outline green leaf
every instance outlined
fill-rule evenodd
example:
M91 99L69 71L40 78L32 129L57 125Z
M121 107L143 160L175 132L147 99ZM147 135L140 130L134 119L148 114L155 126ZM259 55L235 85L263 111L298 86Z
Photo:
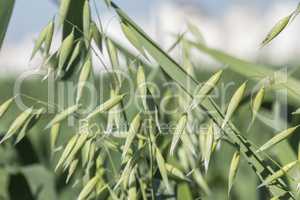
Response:
M14 7L15 1L16 0L0 0L0 49L1 49L3 41L4 41L5 36L8 26L12 13Z
M62 21L63 27L63 35L62 40L63 40L71 33L73 29L75 29L74 33L75 37L75 41L83 36L82 32L83 28L83 9L85 0L68 0L66 1L70 1L64 21Z
M133 30L129 27L131 26L126 25L126 24L121 22L121 27L124 34L130 43L137 49L145 56L146 56L146 54L143 48L143 46L141 42L137 37L135 37Z
M112 6L115 10L122 21L132 28L134 36L139 38L145 50L158 62L160 66L166 74L180 85L182 89L192 96L198 84L191 76L187 74L185 70L180 66L157 45L154 41L149 38L146 33L142 31L140 27L131 20L116 4L112 2ZM242 137L240 132L231 123L230 129L224 131L230 138L234 143L239 143L241 147L241 152L247 160L249 164L255 172L260 179L264 181L265 175L273 174L268 165L267 166L263 161L259 156L254 156L254 148L251 144L246 138ZM217 122L224 119L221 110L211 98L207 98L209 99L204 100L201 107L207 113L209 117ZM279 195L286 194L287 196L292 198L292 194L281 188L285 185L281 179L276 185L269 187L271 193L275 195ZM242 72L246 70L252 71L252 69L246 69L242 68L241 70L239 65L236 65ZM259 73L264 70L259 69L258 72ZM220 56L223 60L225 58ZM239 64L241 63L237 62Z
M185 37L186 32L184 32L175 36L176 38L177 39L173 42L172 46L171 44L170 46L167 50L168 54L169 53L173 50L178 46L179 46L179 44L183 41L184 35Z
M182 200L180 199L189 200L193 200L192 193L191 189L188 184L184 183L180 183L179 185L178 183L177 192L177 198L175 199Z
M37 199L48 200L59 199L57 194L55 180L56 182L56 179L54 173L50 170L41 165L36 164L32 164L32 165L25 166L20 168L20 172L25 176L28 183L33 194L36 194L35 198Z
M261 79L268 82L272 79L277 79L274 77L283 77L284 81L276 81L271 85L270 89L275 91L279 88L283 88L287 89L289 102L290 102L298 106L300 105L300 91L294 88L300 88L300 81L292 77L285 79L286 75L284 72L276 71L272 70L270 66L263 65L249 62L233 56L221 51L216 49L210 48L200 43L190 42L189 40L189 44L204 53L207 54L216 60L226 65L229 69L233 71L254 81L260 80Z
M105 3L107 7L110 7L111 6L111 2L113 1L109 0L104 0Z

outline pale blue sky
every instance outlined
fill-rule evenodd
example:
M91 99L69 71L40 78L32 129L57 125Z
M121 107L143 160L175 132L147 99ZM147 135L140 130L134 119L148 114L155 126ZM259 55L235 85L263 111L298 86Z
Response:
M54 0L16 0L15 8L8 32L6 40L8 42L17 42L23 38L24 36L39 32L42 27L52 18L57 11L57 7L54 2ZM175 1L179 3L187 5L188 4L199 6L200 9L206 11L206 14L218 15L223 14L227 7L233 4L251 4L251 6L256 6L260 9L267 9L268 5L275 2L280 0L253 0L249 1L237 0L177 0ZM149 13L153 14L157 3L169 1L169 2L173 2L176 0L119 0L115 0L115 2L128 12L134 18L141 20L149 17ZM297 0L289 0L287 1L297 2Z
M54 1L48 0L16 0L16 2L13 15L11 20L6 39L7 42L17 42L22 39L25 35L29 35L33 33L39 32L42 27L57 13L58 8ZM147 16L146 14L150 12L154 5L156 4L157 0L116 0L115 2L127 11L130 12L131 16L138 18ZM100 9L105 7L102 3Z
M264 50L258 51L258 46L274 23L287 14L294 10L300 0L192 0L113 0L122 8L157 41L163 46L167 47L169 44L168 36L172 33L177 33L182 32L185 28L186 19L191 20L199 27L203 34L205 39L209 45L215 48L223 50L240 57L252 60L257 60L261 57L269 59L273 65L277 65L284 64L288 61L299 58L300 46L300 40L298 40L300 32L300 16L268 47L264 48ZM34 44L34 40L43 27L47 24L58 11L58 7L53 0L15 0L16 2L14 11L4 43L0 53L0 70L24 71L30 67L34 68L40 65L39 58L29 63L30 54ZM117 21L112 17L113 11L108 11L103 3L103 0L94 0L100 4L99 8L104 24L110 34L120 40L124 39L118 33L119 29ZM55 37L53 46L59 45L59 37Z

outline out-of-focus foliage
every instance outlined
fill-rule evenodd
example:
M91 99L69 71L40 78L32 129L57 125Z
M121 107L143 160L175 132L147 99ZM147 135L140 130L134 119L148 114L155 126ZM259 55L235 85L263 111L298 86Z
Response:
M100 21L95 22L91 10L92 1L61 0L58 17L45 27L36 43L33 55L41 51L43 60L42 65L48 69L43 80L28 81L23 83L20 93L12 95L6 84L13 84L13 80L4 80L0 87L1 94L0 119L1 140L0 151L0 198L9 199L145 199L226 199L228 195L232 199L294 199L298 197L299 166L297 153L299 137L297 111L290 115L300 104L298 92L299 81L296 76L291 76L265 66L245 61L207 46L196 27L190 24L191 32L196 37L196 41L182 35L174 39L174 44L168 50L164 50L143 31L124 11L111 1L104 1L111 12L116 12L120 22L120 28L130 43L140 54L136 55L104 33ZM220 71L206 71L194 63L191 52L196 49L195 53L205 53L227 66ZM54 27L63 29L62 45L57 49L51 48ZM106 71L96 75L93 69L94 63L92 58L99 59ZM67 85L69 81L76 85L76 94L65 92L61 84ZM88 107L93 94L98 104L88 113L80 112ZM172 58L167 52L175 49L181 52L182 57ZM278 91L287 90L287 102L276 96ZM30 108L25 111L16 104L21 99ZM48 93L49 84L60 85L54 93ZM120 71L130 77L133 84L129 83L120 75ZM91 84L96 88L91 96L86 90ZM287 108L288 117L282 116L282 107ZM58 99L72 99L71 104L66 104ZM162 103L170 110L176 110L170 113L161 108ZM176 87L165 87L165 83L173 83ZM108 62L103 62L104 54L108 54ZM46 101L53 96L55 102ZM157 98L156 89L162 95ZM37 114L32 108L38 109Z
M0 3L0 37L0 50L5 36L5 35L12 13L15 1L16 0L1 0Z

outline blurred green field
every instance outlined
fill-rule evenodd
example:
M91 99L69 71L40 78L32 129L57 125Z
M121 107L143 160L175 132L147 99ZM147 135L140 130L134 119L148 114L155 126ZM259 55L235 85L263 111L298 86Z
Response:
M39 51L42 59L41 68L47 70L47 76L43 81L41 76L20 82L23 73L13 76L0 76L0 200L53 200L57 199L134 200L193 200L219 200L230 199L234 200L299 199L300 171L300 131L298 127L300 119L297 109L300 105L300 69L297 63L292 63L286 68L279 66L267 66L268 60L256 62L246 61L206 45L198 28L190 24L186 27L192 37L186 37L185 33L176 37L173 45L168 49L163 49L115 3L109 0L104 2L106 7L113 12L127 41L136 50L133 54L130 49L110 37L103 28L96 4L95 9L98 21L93 21L91 1L84 0L72 1L62 0L56 16L43 29L35 42L33 57ZM300 4L295 10L277 23L263 41L261 45L266 45L282 32L300 12ZM14 3L0 0L0 29L0 48L4 38ZM197 61L194 54L208 56L218 63L214 66L209 65L204 61ZM52 45L57 28L62 34L60 47L54 50ZM106 71L95 71L94 58L98 60ZM29 107L46 109L39 115L33 112ZM13 97L13 102L6 107L5 101ZM179 53L174 58L169 55L176 49ZM60 126L57 139L54 130ZM259 96L259 91L265 91L265 95ZM92 107L88 112L84 113L92 103ZM25 137L17 142L24 132ZM19 100L26 106L21 108ZM123 72L124 77L116 72ZM260 151L263 144L265 149Z
M75 199L79 193L81 188L80 184L72 187L74 183L64 184L66 173L54 173L54 168L58 160L60 153L55 153L53 157L51 156L49 130L43 130L49 120L54 115L44 115L35 127L28 132L24 140L16 145L11 142L0 145L0 169L1 198L14 200L25 199ZM284 123L280 117L276 118L276 102L274 102L274 97L271 93L263 104L262 113L270 119L270 124L268 125L258 120L248 133L246 133L251 115L249 111L249 97L245 98L238 112L234 117L233 121L240 130L244 130L245 136L258 146L266 141L272 136L276 128L281 129L280 124ZM223 199L227 194L227 178L233 149L227 145L222 145L220 149L213 155L206 179L212 191L212 195L203 199ZM242 200L265 199L266 194L263 189L255 189L259 182L256 176L251 170L245 161L242 160L235 185L232 192L232 199L244 199ZM285 163L293 160L293 156L296 157L300 131L288 140L292 149L286 149L286 144L281 144L272 151L272 155L276 158L281 157L277 160ZM40 80L28 80L22 86L22 93L47 102L47 82L42 83ZM231 79L235 79L235 85L226 90L226 102L228 102L230 96L237 86L246 79L233 72L226 70L223 79L223 84L230 83ZM10 77L8 78L1 78L0 89L1 92L0 103L13 96L12 90L15 78ZM9 111L4 117L0 119L0 130L3 135L11 123L20 111L16 106L12 106ZM65 144L70 136L76 131L73 127L69 127L64 123L58 142L59 146ZM196 70L196 76L199 81L206 80L212 73L200 68ZM288 126L297 125L300 121L299 117L289 117ZM109 89L101 91L99 87L99 95L105 99L109 98ZM120 167L120 155L115 153L114 157L116 166ZM288 112L293 112L298 105L288 104ZM132 104L127 110L128 113L134 113L136 105ZM32 106L33 102L25 98L25 102ZM293 76L298 77L299 72L295 72ZM121 88L126 92L128 88ZM221 102L221 99L216 99L217 102ZM250 82L250 87L255 84ZM175 161L170 158L171 163ZM100 82L98 78L95 82ZM280 151L280 149L285 149L284 151Z

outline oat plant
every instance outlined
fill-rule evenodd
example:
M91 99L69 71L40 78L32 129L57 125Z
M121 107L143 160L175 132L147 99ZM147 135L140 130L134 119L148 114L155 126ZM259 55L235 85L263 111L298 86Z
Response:
M46 149L50 152L41 164L43 168L40 178L48 181L30 179L39 169L33 168L31 172L19 163L4 163L1 172L25 175L34 199L144 199L298 199L297 186L299 182L299 167L297 151L288 141L291 137L297 138L298 124L290 125L274 134L272 130L261 128L261 117L271 113L263 106L268 102L280 104L274 96L279 87L286 89L289 104L299 108L299 80L289 76L283 81L284 73L267 67L239 59L224 52L209 47L204 43L202 34L195 25L188 24L186 33L176 36L172 47L164 49L155 41L113 1L61 0L55 17L49 20L36 39L31 58L42 57L41 70L46 73L40 81L61 86L73 83L76 87L76 94L66 94L72 99L72 104L62 106L57 103L50 103L23 93L19 93L3 101L0 107L0 120L4 120L9 114L14 116L1 138L1 148L5 149L17 147L27 138L31 138L33 130L38 129L40 138L46 138ZM132 47L125 47L106 33L101 20L99 5L114 13L120 29ZM192 50L200 54L207 54L226 66L221 69L207 73L199 70L192 56ZM262 47L274 39L299 13L299 7L289 15L278 22L263 41ZM14 1L1 0L0 7L1 25L0 41L2 42ZM220 105L220 99L214 95L228 79L229 73L234 74L233 78L235 86L227 95L225 105ZM14 112L18 105L17 98L25 99L30 102L27 109ZM97 89L91 95L88 90L90 86L95 87L102 77L105 92ZM62 31L62 41L56 50L53 41ZM87 109L94 94L97 104L91 109ZM181 52L179 57L171 57L171 52L175 50ZM3 190L3 200L14 194ZM100 63L103 71L95 71L95 63ZM300 112L294 110L289 116L296 117ZM126 74L130 79L129 84L122 74ZM70 186L65 190L60 189L65 185ZM164 87L164 83L169 83L171 87ZM253 140L249 132L256 136ZM185 37L189 34L194 37Z

